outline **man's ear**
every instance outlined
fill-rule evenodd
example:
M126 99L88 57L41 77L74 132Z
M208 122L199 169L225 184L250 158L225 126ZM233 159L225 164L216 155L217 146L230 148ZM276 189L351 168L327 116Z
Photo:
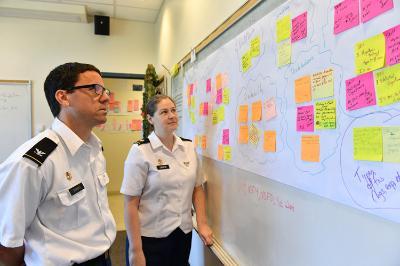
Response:
M147 119L152 126L153 124L152 118L148 113L147 115Z
M60 105L60 107L65 107L69 106L69 103L68 94L66 90L57 90L55 94L55 98Z

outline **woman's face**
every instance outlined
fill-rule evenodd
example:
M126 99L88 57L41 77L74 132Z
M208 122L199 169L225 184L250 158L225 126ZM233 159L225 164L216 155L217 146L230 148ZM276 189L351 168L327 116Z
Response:
M152 117L148 114L148 120L154 127L155 133L173 133L177 129L178 125L178 116L176 112L176 107L174 103L169 98L165 98L160 101L157 105L156 111Z

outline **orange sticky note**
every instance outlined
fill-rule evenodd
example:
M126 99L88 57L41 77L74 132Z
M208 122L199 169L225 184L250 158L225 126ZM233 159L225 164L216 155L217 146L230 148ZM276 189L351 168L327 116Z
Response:
M303 135L301 139L301 158L303 161L314 162L319 162L320 160L320 142L319 135Z
M127 105L127 112L132 112L133 110L133 101L132 100L128 100Z
M309 76L305 76L295 80L295 102L298 103L308 102L311 101L312 97L311 96L311 77Z
M276 152L276 131L264 131L264 151L267 152Z
M248 142L249 137L248 126L246 125L241 125L239 131L239 144L247 144Z
M241 122L247 123L248 119L248 105L240 105L239 110L239 114L238 121Z
M199 116L202 116L204 111L204 107L203 103L200 103L199 110Z
M216 77L216 88L217 90L222 88L222 75L220 74L219 73Z
M260 121L262 116L262 101L252 102L252 121Z
M203 134L201 141L201 146L203 150L207 148L207 137L204 135Z
M218 145L218 160L223 160L224 151L223 149L223 145Z
M195 135L194 142L194 147L197 148L198 144L198 137L199 136Z

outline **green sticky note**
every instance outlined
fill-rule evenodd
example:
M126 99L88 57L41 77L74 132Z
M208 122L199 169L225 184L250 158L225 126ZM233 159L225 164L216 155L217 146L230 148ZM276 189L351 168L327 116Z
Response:
M224 90L223 88L223 103L225 104L229 104L230 98L230 92L229 88L225 88Z
M254 38L250 41L250 53L251 57L256 57L260 55L260 37L258 36Z
M250 51L247 51L247 52L243 54L241 60L242 66L242 70L243 72L247 72L250 68L252 65L251 59L251 55Z
M278 45L278 67L279 67L290 64L291 62L291 44L290 40L288 40Z
M326 69L326 70L319 72L317 72L312 75L311 84L312 94L312 98L315 99L330 97L334 95L334 84L333 69Z
M328 101L323 101L315 103L315 128L318 129L335 129L336 127L336 101L334 100L326 100Z
M367 127L363 128L353 128L353 150L354 160L377 161L381 162L383 157L383 148L382 131L382 127Z
M223 121L224 121L225 115L225 111L224 106L220 106L218 109L218 115L217 113L218 118L218 122Z
M212 115L212 124L215 125L218 123L218 114L217 110L213 110Z
M196 121L195 114L194 112L190 111L190 116L192 125L193 123L194 125Z
M400 127L384 127L383 129L382 127L383 143L383 161L386 162L394 162L399 163L400 161Z
M377 96L377 101L379 106L384 106L399 102L400 100L400 63L395 65L387 68L379 72L375 73L376 86Z
M385 63L385 38L383 33L374 36L370 38L363 41L359 42L354 46L355 64L355 73L360 74L372 71L383 67Z
M282 19L277 20L276 25L276 35L277 39L276 42L278 43L289 38L291 34L291 19L290 15L287 15L281 18Z

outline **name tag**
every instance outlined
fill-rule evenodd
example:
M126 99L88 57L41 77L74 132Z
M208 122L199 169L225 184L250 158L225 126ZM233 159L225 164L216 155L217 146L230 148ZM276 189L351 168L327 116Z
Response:
M169 165L157 165L157 169L160 170L169 169L170 168Z
M72 197L74 195L80 191L84 189L84 185L81 183L78 184L73 187L69 189L69 191Z

